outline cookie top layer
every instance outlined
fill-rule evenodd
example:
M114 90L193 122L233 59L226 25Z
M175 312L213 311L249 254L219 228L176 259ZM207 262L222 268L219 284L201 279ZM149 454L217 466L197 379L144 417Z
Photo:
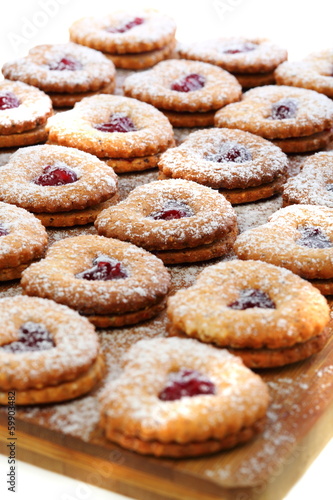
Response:
M161 62L149 70L131 75L124 81L124 94L149 103L161 109L183 112L203 112L218 109L232 102L239 100L241 96L241 87L234 77L220 68L206 63L174 59ZM187 83L188 78L192 78L191 82Z
M71 40L77 43L88 46L103 52L120 54L145 52L155 50L163 47L173 40L175 34L176 28L175 22L171 18L152 9L136 10L129 12L125 11L121 11L97 18L90 17L81 19L75 22L70 28L70 36Z
M3 75L11 80L19 80L39 88L47 92L74 93L93 91L97 91L115 78L115 68L112 62L99 52L73 43L65 43L67 44L45 45L37 46L30 50L27 56L23 58L5 63L2 69Z
M280 139L292 137L308 136L313 134L331 129L333 122L333 103L328 97L311 90L285 86L265 86L249 90L244 94L241 102L232 104L218 111L215 116L215 125L219 127L237 128L260 135L268 139Z
M260 73L269 72L273 70L281 63L287 59L287 51L266 39L239 37L231 37L229 38L223 38L179 44L178 52L182 58L189 59L198 60L217 65L233 73Z

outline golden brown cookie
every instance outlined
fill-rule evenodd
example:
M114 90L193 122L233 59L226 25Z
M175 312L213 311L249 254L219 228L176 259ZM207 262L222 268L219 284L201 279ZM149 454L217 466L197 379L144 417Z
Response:
M285 152L302 152L314 150L327 145L332 137L333 115L333 104L331 100L323 95L311 90L285 86L265 86L250 90L244 94L241 102L230 105L217 112L215 116L215 126L222 127L241 129L261 136L271 140ZM315 134L322 134L319 138Z
M110 316L110 324L105 326L115 326L112 317L121 316L123 321L122 326L131 322L135 316L129 313L142 313L145 320L146 309L159 304L164 300L169 288L170 280L168 272L161 261L144 250L128 243L92 235L83 235L77 237L67 238L55 243L48 251L45 259L29 267L23 274L21 283L25 293L53 299L57 302L65 304L85 315L94 323L94 317L99 316L103 318Z
M176 44L174 39L169 44L159 49L141 53L115 54L104 53L104 55L110 59L114 63L117 68L139 70L146 69L151 67L164 60L169 58L173 54Z
M135 188L123 202L102 212L96 220L95 225L99 233L104 236L117 238L124 241L128 241L155 253L166 263L192 262L223 255L231 248L237 234L237 217L230 204L216 192L208 188L189 181L172 179L154 182Z
M312 349L299 349L300 344L319 338L323 333L329 321L329 308L325 299L316 288L290 271L264 262L249 260L223 262L205 269L199 276L195 284L188 289L178 291L168 302L168 314L172 330L197 338L203 342L210 342L221 347L231 348L241 356L243 349L250 350L255 354L256 364L251 366L257 367L260 358L260 367L280 366L290 362L290 351L284 352L285 348L294 349L293 362L304 358L304 352L313 352L313 345L322 348L322 342L316 340L312 344ZM243 362L251 361L251 356L247 356Z
M242 442L247 441L263 429L265 414L270 400L266 384L259 377L244 366L240 359L230 354L225 350L220 350L189 339L165 338L157 338L150 340L140 340L126 353L124 370L118 378L107 385L101 395L102 408L101 423L107 438L138 453L181 458L217 452L222 449L230 448Z
M100 353L98 337L92 325L77 313L66 307L44 299L19 296L8 298L0 299L0 322L1 326L0 345L0 360L2 368L0 375L0 403L5 404L8 398L8 391L15 391L16 404L29 404L55 402L73 398L90 391L93 387L102 377L104 370L104 363Z
M33 261L43 256L47 243L47 233L41 223L31 214L25 210L9 204L0 202L0 281L5 281L20 278L23 270Z

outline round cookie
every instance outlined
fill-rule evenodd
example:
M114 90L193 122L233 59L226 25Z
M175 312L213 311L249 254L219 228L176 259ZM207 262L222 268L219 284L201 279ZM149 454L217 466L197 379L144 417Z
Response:
M12 82L8 80L4 80L0 82L0 148L8 147L23 146L45 141L48 135L44 127L47 120L53 113L51 99L43 92L25 83L17 82Z
M274 75L274 71L277 66L287 59L287 51L280 47L265 39L238 37L229 37L189 43L182 43L176 48L181 58L202 61L216 65L232 73L243 87L247 88L275 83Z
M254 201L271 196L281 191L286 175L288 164L287 156L278 148L265 139L241 130L219 129L199 130L191 134L187 138L180 146L170 149L162 154L158 165L160 170L160 178L181 178L193 181L218 190L233 204L244 203Z
M330 318L328 304L320 292L309 283L290 271L264 262L250 260L223 262L210 267L201 272L195 284L187 289L178 291L168 302L168 314L170 322L170 333L176 335L186 335L227 348L241 357L246 365L255 368L279 366L301 360L322 349L328 339L329 333L327 326Z
M72 106L86 96L101 92L106 93L112 93L115 88L115 68L113 63L97 51L72 43L52 45L43 45L37 46L30 50L28 56L14 61L10 61L3 66L2 71L6 78L13 80L19 80L39 88L48 93L55 107L67 107Z
M170 264L208 260L225 254L231 249L237 234L237 217L231 206L222 196L210 189L193 182L182 180L167 180L154 182L135 188L123 202L102 212L94 223L100 235L116 238L133 243L155 253L165 263Z
M322 205L333 209L333 152L321 152L311 156L304 162L303 167L300 173L294 177L290 177L284 187L283 196L283 206L295 204Z
M278 85L287 85L310 89L322 93L331 98L333 98L333 81L332 77L333 59L333 49L328 49L313 53L308 56L302 61L289 62L285 62L278 67L275 72L275 78Z
M109 164L110 160L113 168L117 173L140 170L153 167L157 165L159 154L174 144L173 129L166 117L154 107L136 100L125 97L106 95L98 95L93 97L86 98L76 104L73 110L58 114L48 121L49 143L77 148L94 155L104 160ZM146 157L151 157L147 164Z
M46 230L38 219L24 209L5 203L0 202L0 282L20 278L23 270L35 260L43 256L48 241Z
M120 376L105 387L101 396L102 409L101 424L107 438L137 453L181 458L212 453L235 446L250 439L264 428L265 414L270 400L267 387L260 377L245 367L239 358L231 355L226 351L213 348L190 339L164 338L156 338L151 340L141 340L131 347L124 360L124 369Z
M215 116L215 125L219 127L236 128L250 132L271 140L285 152L290 153L313 151L327 146L332 137L333 113L333 104L331 100L323 95L311 90L285 86L266 86L250 90L244 94L241 102L230 105L218 111Z
M239 100L241 96L241 88L234 77L220 68L206 63L174 59L159 63L150 70L131 75L124 81L124 94L135 98L153 105L164 112L174 126L200 126L197 121L191 121L192 113L195 120L200 116L203 121L202 126L214 125L214 111L232 102Z
M45 225L60 226L71 226L77 224L84 224L94 221L99 211L105 208L105 201L108 205L117 201L117 178L112 169L93 156L76 149L59 146L43 145L20 149L11 156L8 163L0 169L0 200L22 207L34 213Z
M234 247L237 256L241 259L261 260L279 266L284 267L310 281L325 295L333 294L333 209L321 206L305 205L294 205L279 210L268 219L268 223L243 233L238 238Z
M77 237L67 238L53 244L42 261L30 266L23 274L21 284L26 294L49 298L77 310L98 327L119 327L148 319L159 313L165 306L165 298L170 285L170 278L168 272L160 260L142 249L128 243L92 235L82 235Z
M0 299L0 361L2 368L0 375L0 404L6 404L8 399L8 391L15 391L15 403L21 405L57 402L75 398L90 391L102 377L104 373L104 362L100 352L98 337L92 325L77 313L66 307L44 299L19 296Z

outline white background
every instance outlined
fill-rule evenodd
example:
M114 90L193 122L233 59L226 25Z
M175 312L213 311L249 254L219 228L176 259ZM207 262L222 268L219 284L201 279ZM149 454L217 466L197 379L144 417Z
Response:
M268 37L289 49L289 59L294 60L300 58L311 52L332 46L333 16L333 4L331 0L215 0L196 1L192 0L123 0L119 2L100 0L2 0L0 22L0 65L11 59L25 55L30 47L40 44L66 42L68 38L68 26L78 18L91 15L102 15L121 8L132 10L139 7L152 7L169 14L176 19L178 27L177 36L179 40L192 40L220 36L245 35ZM63 477L23 463L18 464L18 491L14 494L6 491L5 478L7 467L6 457L0 455L0 499L5 500L15 498L15 500L88 500L110 500L123 498L106 491ZM285 500L333 500L332 464L333 460L333 443L331 442L298 484L288 495Z

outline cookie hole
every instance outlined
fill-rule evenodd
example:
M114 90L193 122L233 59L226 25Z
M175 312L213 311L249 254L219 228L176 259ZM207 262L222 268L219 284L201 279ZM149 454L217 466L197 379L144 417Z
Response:
M270 118L274 120L278 120L291 119L295 118L297 113L298 104L296 99L286 98L287 99L282 99L273 104L271 108L271 114Z
M298 245L310 248L315 248L319 249L328 248L332 247L333 245L330 239L324 231L318 226L304 226L302 227L298 227L297 230L301 236L295 241Z
M243 43L233 43L229 44L222 49L222 53L226 54L235 55L233 54L245 53L250 52L257 49L259 45L251 42L245 42Z
M18 334L18 340L1 346L1 350L2 349L8 352L17 353L25 352L30 351L41 351L50 349L56 346L52 337L49 332L43 324L33 322L29 321L21 325Z
M191 208L185 203L181 201L175 200L171 200L166 203L161 210L152 213L148 216L155 220L166 220L166 221L184 218L193 216L194 214Z
M163 401L173 401L178 400L184 397L192 397L202 395L209 395L216 394L216 388L209 378L197 371L185 368L181 368L180 370L172 372L169 374L167 383L163 390L158 395L159 399Z
M93 281L104 281L113 280L124 279L128 277L128 273L126 268L121 262L116 259L109 257L105 255L101 255L92 261L92 267L82 272L75 275L76 279L83 279Z
M49 69L52 71L77 71L82 69L83 67L82 63L74 58L70 56L66 56L57 61L53 62L49 64Z
M35 184L43 186L60 186L76 182L78 179L76 172L65 165L57 164L44 167L43 173L39 176L32 180Z
M122 113L116 113L111 115L108 122L105 122L94 125L97 130L108 133L118 132L119 133L125 133L135 131L137 130L132 120L126 115Z
M3 236L8 235L9 233L9 232L5 224L1 223L0 224L0 237Z
M205 77L199 74L193 73L188 75L181 79L174 81L171 85L171 90L177 91L180 92L189 92L199 90L204 87L206 81Z
M243 163L252 160L252 156L250 151L244 146L240 144L232 142L226 142L221 145L220 150L218 153L206 157L207 160L220 163L227 163L231 162L236 163Z
M20 102L18 98L11 92L0 92L0 110L5 110L19 107L21 103Z
M128 31L137 26L142 25L145 21L145 19L140 17L135 17L134 19L121 26L117 27L110 26L106 28L107 32L116 34L119 33L123 33Z
M269 309L275 309L276 307L275 303L271 299L268 294L259 289L254 289L250 288L248 289L244 289L240 291L239 298L235 301L227 305L229 308L237 310L243 310L256 307L260 308Z

